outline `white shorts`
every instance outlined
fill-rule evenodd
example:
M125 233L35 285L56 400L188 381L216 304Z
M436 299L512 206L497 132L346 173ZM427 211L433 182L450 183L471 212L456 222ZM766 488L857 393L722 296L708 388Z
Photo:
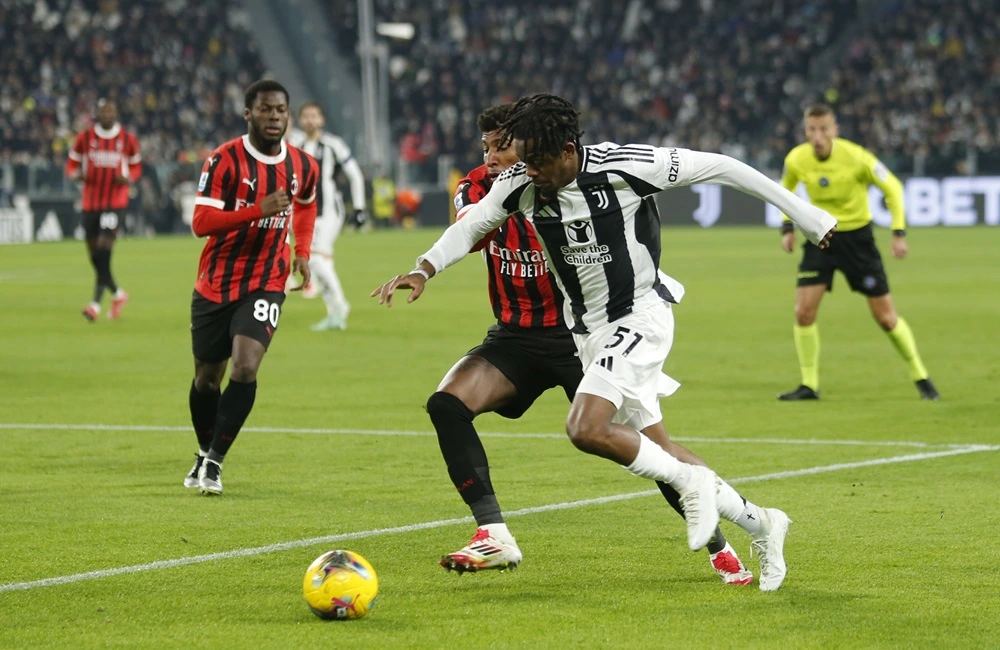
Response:
M329 213L316 218L313 239L311 246L311 252L320 254L329 257L333 255L334 244L344 224L345 218L342 203L338 198L338 210L330 210Z
M576 391L601 397L613 403L619 410L613 421L640 430L658 423L662 420L659 398L673 394L681 385L661 371L672 345L674 330L674 317L669 303L662 302L649 309L632 314L604 326L587 335L574 335L584 370L584 377Z

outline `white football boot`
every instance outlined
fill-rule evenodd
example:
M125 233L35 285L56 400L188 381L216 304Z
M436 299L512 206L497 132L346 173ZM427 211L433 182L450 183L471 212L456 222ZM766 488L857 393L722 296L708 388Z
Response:
M198 479L199 481L199 492L204 495L218 495L222 494L223 488L221 480L221 464L205 458L199 471Z
M455 570L460 573L488 570L498 570L503 571L514 570L524 558L513 537L508 534L492 534L488 525L478 528L466 547L442 557L439 564L449 571Z
M183 484L185 488L199 488L199 472L205 457L200 454L196 454L196 460L192 468L184 480Z
M761 570L760 574L759 587L761 591L774 591L780 588L787 573L786 563L783 554L784 543L789 527L792 522L784 512L775 508L761 508L760 531L754 536L751 546L751 555L756 552L759 556Z
M716 476L712 470L701 466L691 466L691 477L687 486L683 490L677 489L680 496L680 503L683 510L687 526L689 548L693 551L697 551L707 545L714 533L719 521L719 514L717 509L716 490L715 484Z

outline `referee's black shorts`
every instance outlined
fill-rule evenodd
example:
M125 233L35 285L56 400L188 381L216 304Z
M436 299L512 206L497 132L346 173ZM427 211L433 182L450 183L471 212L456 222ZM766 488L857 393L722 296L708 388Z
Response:
M876 246L871 223L859 229L835 233L828 248L822 249L807 241L803 248L804 254L799 266L796 286L826 285L828 291L832 291L834 271L839 270L844 274L852 290L870 297L879 297L889 293L889 287L881 256Z
M558 386L563 389L568 399L572 400L583 377L583 370L571 332L564 326L541 328L525 328L499 323L490 327L482 344L470 350L467 354L481 357L502 372L516 388L518 394L511 402L496 410L499 415L511 419L517 419L526 412L537 398L548 389Z

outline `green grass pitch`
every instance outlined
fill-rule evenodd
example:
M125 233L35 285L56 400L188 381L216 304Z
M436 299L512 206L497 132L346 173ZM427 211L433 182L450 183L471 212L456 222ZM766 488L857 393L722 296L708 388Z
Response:
M80 242L0 247L0 647L273 648L342 647L387 648L746 648L991 647L1000 631L999 453L976 445L1000 446L999 228L912 230L910 260L885 260L898 310L908 318L943 401L921 402L901 360L841 276L820 310L822 402L779 404L773 396L798 384L798 370L791 335L795 257L780 252L777 234L760 229L665 229L662 267L687 285L666 370L684 386L663 404L666 425L755 503L783 507L795 521L786 545L789 577L778 593L722 586L702 554L688 552L682 522L656 494L603 502L654 488L606 461L576 452L562 434L567 402L552 390L519 422L486 415L478 423L488 450L500 502L508 512L539 508L508 519L526 558L513 574L448 575L436 564L440 555L461 547L473 531L466 509L449 483L423 404L451 364L480 341L491 320L483 263L474 256L432 281L420 302L380 309L367 293L397 272L406 271L440 231L345 233L337 245L337 267L354 308L347 332L313 333L307 327L322 317L322 303L289 296L274 343L261 369L256 407L225 464L225 495L206 499L180 486L197 446L188 426L187 394L192 372L187 319L200 242L188 237L120 241L113 260L117 278L133 297L121 320L86 324L79 314L91 293L92 273ZM301 595L301 577L313 557L338 546L363 553L380 573L381 595L370 617L350 623L323 623L309 612ZM756 575L745 534L725 522L724 531ZM89 578L55 584L37 582L90 572Z

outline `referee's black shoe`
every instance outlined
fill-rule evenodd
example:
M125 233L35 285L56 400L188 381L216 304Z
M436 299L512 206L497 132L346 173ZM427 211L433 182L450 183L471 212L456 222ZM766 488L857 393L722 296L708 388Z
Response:
M925 400L936 401L940 400L940 395L931 381L929 377L928 378L917 380L915 383L922 399Z
M782 401L819 400L819 392L805 385L801 385L793 391L779 394L778 399Z

